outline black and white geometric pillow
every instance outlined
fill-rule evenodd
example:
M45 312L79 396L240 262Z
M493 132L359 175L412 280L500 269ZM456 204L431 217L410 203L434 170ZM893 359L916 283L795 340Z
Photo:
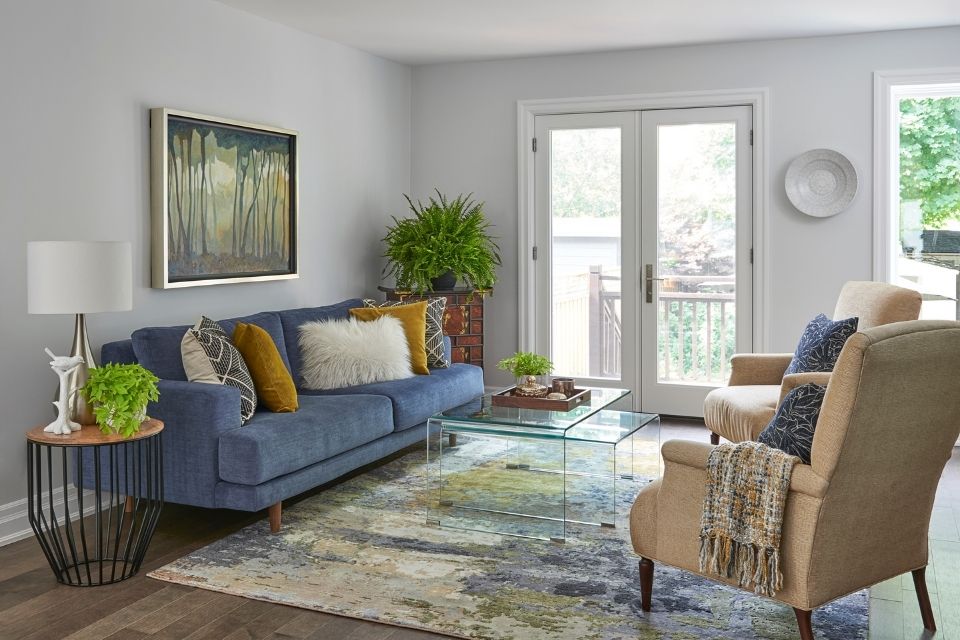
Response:
M446 304L446 297L428 298L426 317L425 343L428 368L448 368L450 364L446 357L443 340L443 320ZM363 299L364 306L369 308L401 306L408 303L394 301L380 303L371 299Z
M825 386L810 383L796 387L788 392L773 418L756 440L761 443L798 457L806 464L810 463L813 436L826 390Z
M858 323L858 318L854 317L836 321L832 321L823 314L820 314L809 323L805 329L792 359L785 373L824 372L832 372L842 349L847 339L857 331Z
M200 321L184 335L181 345L181 352L185 371L190 381L220 384L236 387L240 390L241 412L241 419L244 424L254 415L257 404L257 397L251 375L243 358L221 326L216 322L206 317L201 317Z

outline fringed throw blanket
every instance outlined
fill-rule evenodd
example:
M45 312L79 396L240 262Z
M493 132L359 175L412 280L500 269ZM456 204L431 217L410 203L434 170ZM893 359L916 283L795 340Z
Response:
M707 467L708 481L701 522L699 567L701 572L735 580L743 588L753 583L755 593L771 597L782 588L782 575L779 565L779 554L784 507L789 488L792 468L800 459L755 441L716 446L710 454Z

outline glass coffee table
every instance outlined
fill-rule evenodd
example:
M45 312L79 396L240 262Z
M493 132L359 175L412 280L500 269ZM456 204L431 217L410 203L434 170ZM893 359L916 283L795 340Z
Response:
M430 433L440 432L439 449L431 450L428 438L428 462L437 468L430 470L437 481L437 495L430 506L427 520L434 525L559 541L566 540L569 524L614 527L625 521L629 506L644 482L660 476L660 432L658 415L611 410L610 406L629 397L629 390L591 387L591 399L568 412L493 406L490 394L429 418Z

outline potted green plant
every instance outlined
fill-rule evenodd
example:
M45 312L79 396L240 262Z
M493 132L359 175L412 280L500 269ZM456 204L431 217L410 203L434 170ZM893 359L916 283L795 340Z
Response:
M542 379L553 371L553 364L548 358L532 352L518 352L513 355L500 361L497 365L499 369L511 372L518 379L515 391L516 395L533 396L543 396L547 394L548 390Z
M159 398L158 383L160 379L139 364L107 364L90 370L89 378L82 391L87 400L94 406L94 414L97 425L104 434L117 433L126 438L132 437L139 429L142 422L147 418L146 411L148 403Z
M475 291L487 291L496 283L496 269L501 263L499 246L488 233L490 226L483 213L483 203L474 201L471 194L458 196L451 201L437 190L437 198L430 197L426 203L412 201L410 197L403 194L414 217L402 219L393 218L394 224L389 226L385 237L387 265L384 270L385 276L394 276L397 288L422 293L429 291L453 289L458 279Z

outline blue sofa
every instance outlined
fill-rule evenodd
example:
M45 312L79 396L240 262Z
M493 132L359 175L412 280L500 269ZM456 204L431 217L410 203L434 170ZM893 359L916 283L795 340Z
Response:
M300 409L293 413L273 413L260 409L251 420L241 427L239 393L234 387L188 382L182 365L180 343L187 326L140 328L129 339L103 345L102 362L139 363L159 377L160 401L149 406L148 414L165 422L163 440L164 497L167 501L204 507L256 511L271 507L271 524L279 527L280 502L427 438L427 419L433 414L467 402L483 393L482 369L461 363L407 379L327 391L310 391L301 388L298 328L307 321L347 318L349 308L363 306L360 299L350 299L331 306L259 313L220 322L229 335L238 321L262 326L273 338L298 387Z

